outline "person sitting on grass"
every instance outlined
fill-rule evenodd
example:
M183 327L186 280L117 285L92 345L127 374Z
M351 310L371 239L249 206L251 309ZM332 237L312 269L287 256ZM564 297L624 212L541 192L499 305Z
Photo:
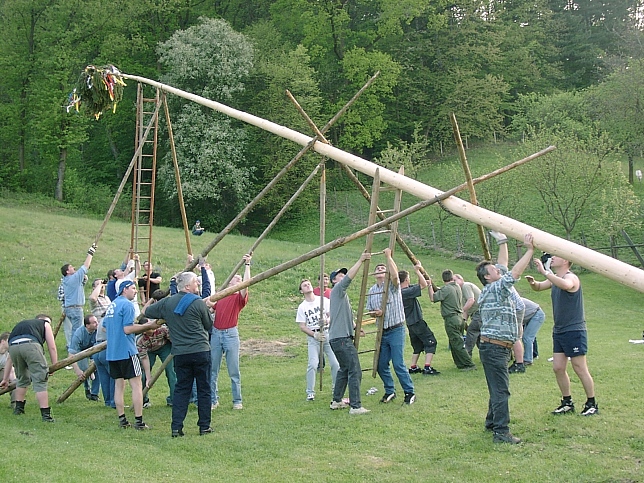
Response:
M196 220L195 224L192 228L192 234L197 236L201 236L205 231L205 230L200 224L200 220Z

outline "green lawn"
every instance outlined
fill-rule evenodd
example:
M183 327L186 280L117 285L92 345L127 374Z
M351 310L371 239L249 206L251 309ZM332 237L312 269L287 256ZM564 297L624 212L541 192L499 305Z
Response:
M594 274L582 274L589 331L589 367L595 380L600 416L587 418L576 415L557 417L550 415L560 398L549 361L551 310L548 293L530 293L526 281L518 282L518 291L540 303L548 315L539 337L541 356L525 374L511 375L511 430L525 441L521 446L494 445L482 426L487 408L487 388L475 349L475 361L480 370L461 374L452 364L438 308L423 299L424 314L439 341L434 366L443 373L438 377L414 376L418 400L413 406L402 406L401 398L386 406L377 402L382 393L381 381L364 374L362 394L375 385L376 396L363 396L363 405L373 411L366 416L350 417L346 411L329 411L330 378L326 370L325 386L314 402L305 402L306 343L293 319L300 297L296 290L301 276L316 276L319 263L312 261L250 288L250 303L240 317L241 339L257 350L246 350L241 362L244 411L231 410L230 388L223 370L221 383L222 405L213 414L214 435L198 437L195 408L191 408L186 421L186 438L170 439L170 408L165 406L166 389L163 377L150 393L153 405L143 413L152 431L142 433L118 429L115 411L86 400L80 390L61 405L54 401L73 381L72 371L60 371L51 378L50 393L56 424L41 424L32 390L27 393L26 416L12 416L7 395L0 396L0 415L4 442L0 481L466 481L643 481L641 463L644 447L641 394L643 346L627 343L642 336L642 295ZM9 330L17 321L44 311L57 318L61 311L55 297L62 263L80 264L102 221L5 200L0 200L0 271L1 279L0 330ZM252 265L255 274L312 249L318 225L305 228L300 243L268 240L257 249ZM110 221L96 254L89 277L102 276L123 259L129 241L129 224ZM155 230L154 266L160 268L165 279L182 267L185 253L181 231L161 228ZM221 281L254 240L230 235L208 257ZM444 258L419 249L417 254L432 276L449 267L474 281L474 263ZM327 271L354 263L363 247L363 240L327 254ZM579 407L584 403L583 388L572 374L573 395ZM193 238L195 251L201 250L214 235ZM351 295L355 308L359 283L355 283ZM411 269L410 263L398 256L401 268ZM64 354L62 333L57 342L60 354ZM386 246L381 240L374 249Z

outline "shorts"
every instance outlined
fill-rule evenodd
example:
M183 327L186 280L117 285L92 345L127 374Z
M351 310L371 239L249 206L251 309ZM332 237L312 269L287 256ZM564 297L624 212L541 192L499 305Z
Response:
M109 361L109 369L110 377L114 379L131 379L142 375L141 361L137 353L128 359L113 361Z
M568 357L573 357L582 356L587 354L587 330L578 330L576 331L570 331L557 334L553 333L553 353L562 353Z
M424 320L422 320L414 324L408 326L410 340L413 350L413 354L419 354L422 352L435 354L437 343L435 336Z
M35 342L9 346L9 351L17 377L16 387L21 388L26 388L32 383L34 392L40 392L47 391L47 384L49 373L49 367L45 358L43 348L40 344Z

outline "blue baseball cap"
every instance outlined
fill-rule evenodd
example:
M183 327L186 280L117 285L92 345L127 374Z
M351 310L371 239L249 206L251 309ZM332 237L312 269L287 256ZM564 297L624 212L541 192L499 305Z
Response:
M130 286L135 285L133 281L129 280L126 280L120 284L118 295L121 295L124 290Z

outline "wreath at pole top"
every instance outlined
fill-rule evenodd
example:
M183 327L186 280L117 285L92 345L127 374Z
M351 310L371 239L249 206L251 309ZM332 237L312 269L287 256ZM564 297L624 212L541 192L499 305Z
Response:
M98 121L104 110L111 108L115 113L117 104L121 101L123 94L123 87L126 86L121 73L118 68L113 65L107 65L99 67L92 65L88 65L80 75L76 86L68 98L67 112L74 107L78 113L81 103L85 106L89 113Z

